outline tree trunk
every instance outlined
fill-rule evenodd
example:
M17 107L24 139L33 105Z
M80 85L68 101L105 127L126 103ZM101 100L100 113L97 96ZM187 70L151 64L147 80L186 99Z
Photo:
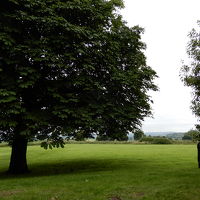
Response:
M197 147L198 161L198 166L200 169L200 142L198 142Z
M18 135L13 139L12 145L12 149L10 163L8 171L8 173L15 174L21 174L29 172L27 164L26 155L27 149L27 145L28 141L24 136Z

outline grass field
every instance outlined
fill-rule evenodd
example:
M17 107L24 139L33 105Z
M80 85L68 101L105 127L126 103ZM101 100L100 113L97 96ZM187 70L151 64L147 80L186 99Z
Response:
M8 166L10 153L10 147L0 147L0 200L89 200L200 200L200 169L197 168L196 155L196 145L143 145L121 144L69 144L63 149L44 150L38 146L28 146L28 159L29 167L32 172L30 174L21 176L9 176L4 174Z

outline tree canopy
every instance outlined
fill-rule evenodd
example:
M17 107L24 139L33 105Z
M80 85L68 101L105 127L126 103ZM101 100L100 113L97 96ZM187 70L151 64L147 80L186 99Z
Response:
M183 138L181 139L185 140L189 140L198 141L200 140L200 132L198 130L194 130L192 129L190 130L184 134Z
M144 117L151 115L151 98L147 91L157 89L153 81L156 76L156 72L146 64L146 59L144 52L146 45L140 40L143 29L137 26L129 28L118 13L118 9L123 8L122 0L71 0L67 1L59 0L47 0L43 1L29 0L0 0L0 7L0 124L0 138L4 141L10 141L13 146L13 158L18 145L24 140L24 144L31 139L47 140L43 147L63 146L63 136L76 138L76 134L82 133L87 138L94 132L100 135L106 135L115 139L120 135L124 135L140 127ZM17 166L12 167L10 163L10 171L16 171ZM17 167L19 171L24 169ZM16 162L11 159L11 163Z
M181 77L185 84L186 85L192 88L193 99L192 100L192 105L191 107L194 114L198 117L200 117L200 29L196 30L194 29L190 32L189 36L190 40L188 44L187 51L188 55L190 59L190 63L188 64L184 64L181 70ZM200 22L199 20L198 23L198 27L200 28ZM200 127L198 124L197 127L200 131Z

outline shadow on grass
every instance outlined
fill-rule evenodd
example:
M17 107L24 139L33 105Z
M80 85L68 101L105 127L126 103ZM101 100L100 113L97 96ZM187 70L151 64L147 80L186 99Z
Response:
M131 168L140 169L141 165L143 168L145 163L138 161L133 162L135 161L133 160L130 165L130 163L124 160L116 159L103 159L105 160L97 159L85 159L81 160L73 160L57 163L53 162L45 163L40 163L29 165L30 173L25 174L21 175L13 175L7 174L4 172L0 172L0 179L22 178L36 177L41 176L50 176L66 174L88 173L108 171L110 172L121 169L127 169L127 167Z

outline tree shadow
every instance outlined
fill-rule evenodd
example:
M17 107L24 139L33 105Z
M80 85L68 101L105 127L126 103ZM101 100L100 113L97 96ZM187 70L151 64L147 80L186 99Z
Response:
M40 163L29 165L30 173L25 174L21 175L14 175L8 174L4 172L0 172L0 179L24 178L39 177L46 176L50 176L66 174L74 174L89 173L98 172L109 171L113 171L129 167L130 167L130 163L124 160L116 159L118 160L112 159L82 159L80 160L70 160L58 163L59 162ZM135 168L139 168L142 164L143 166L145 164L138 161L131 163L131 167Z

